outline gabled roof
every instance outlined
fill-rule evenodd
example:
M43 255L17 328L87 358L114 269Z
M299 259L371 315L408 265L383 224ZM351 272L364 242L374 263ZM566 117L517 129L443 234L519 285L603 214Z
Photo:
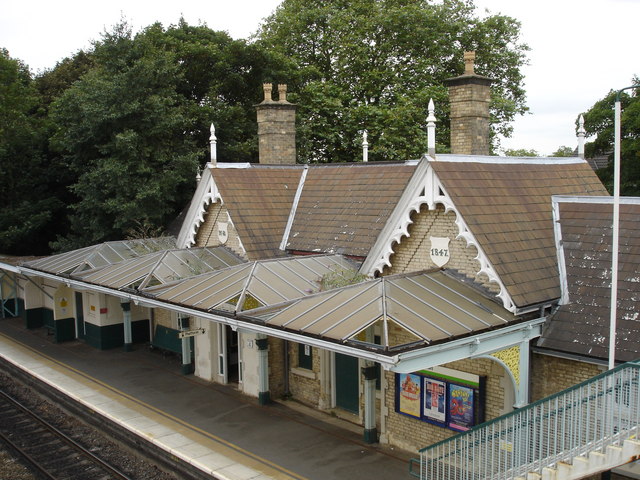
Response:
M612 245L612 197L554 197L554 213L557 218L556 241L560 257L560 272L563 288L563 303L549 321L537 345L541 348L601 359L608 358L611 289ZM621 197L620 210L618 296L616 359L620 361L631 361L637 359L640 348L640 310L637 303L640 298L640 198Z
M215 168L211 170L216 185L249 258L253 260L282 256L284 252L279 249L303 170L302 166L288 166L280 167L255 165L250 168L237 169Z
M369 163L296 165L281 166L252 164L220 164L206 170L195 194L178 239L179 247L194 245L197 230L203 221L206 208L211 202L220 202L225 205L248 257L253 260L271 258L284 255L286 251L317 253L338 253L358 257L365 257L374 243L414 172L416 162L390 163L373 162Z
M25 266L33 269L55 274L72 274L117 263L127 259L134 258L164 249L175 248L176 241L174 237L161 237L157 238L107 242L31 261L25 262Z
M338 253L353 256L366 257L402 194L415 170L415 164L399 163L392 164L372 162L335 165L311 165L307 173L290 229L284 240L285 249L292 251Z
M452 201L485 254L516 305L520 307L542 303L559 298L560 293L553 232L551 195L607 195L606 190L587 162L578 158L546 158L537 159L525 158L483 157L452 155L441 155L431 165Z

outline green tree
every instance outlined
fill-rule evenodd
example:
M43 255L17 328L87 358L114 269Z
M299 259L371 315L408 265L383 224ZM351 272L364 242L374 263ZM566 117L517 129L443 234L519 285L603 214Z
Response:
M631 83L639 89L628 90L620 96L622 110L621 121L621 137L620 150L621 154L620 175L620 189L621 195L634 196L640 195L640 99L638 95L640 88L640 77L634 76ZM614 174L613 170L614 130L614 104L617 91L612 90L602 99L596 102L584 115L584 125L588 137L595 136L594 140L585 144L585 155L589 158L604 155L608 156L610 161L608 166L597 171L598 175L609 191L613 193Z
M197 164L198 149L189 133L194 129L188 116L185 98L177 93L177 63L171 53L159 48L143 34L134 39L127 24L120 24L110 33L106 33L94 51L97 66L86 73L54 102L52 116L57 128L53 141L78 179L70 188L79 200L70 207L70 232L54 246L58 249L65 249L122 237L124 233L139 222L164 226L183 206L190 195Z
M360 157L361 132L365 129L369 132L371 158L381 160L405 159L418 156L426 150L426 120L428 100L434 98L439 121L437 143L445 146L449 144L448 97L444 80L461 74L463 70L463 50L476 50L476 72L494 79L491 108L493 132L509 136L514 115L527 111L520 69L526 62L527 46L519 40L519 23L510 17L492 15L482 19L477 17L471 0L449 0L442 2L418 0L284 0L272 16L268 17L255 38L270 49L296 62L299 70L287 83L294 84L291 98L299 104L299 156L306 161L352 161Z
M574 156L574 149L570 147L566 146L561 146L550 156L555 157L570 157Z
M203 165L208 160L209 126L214 122L219 143L218 158L223 161L251 161L257 159L255 107L264 78L271 78L290 66L288 62L264 50L261 46L230 38L225 32L216 32L203 25L191 26L181 19L179 24L165 28L157 22L134 35L125 20L101 37L84 60L77 58L75 63L58 64L59 75L51 75L46 85L52 99L51 118L55 128L53 144L71 173L70 189L77 199L69 205L70 231L55 244L55 249L67 249L121 237L137 225L156 231L175 217L192 196L197 164ZM56 87L75 77L75 81L66 89Z
M63 206L62 202L54 194L57 177L45 158L46 137L42 119L37 113L40 100L28 67L18 60L11 58L6 50L0 49L0 205L0 252L16 254L41 254L47 252L47 231L55 231Z
M540 155L539 154L536 150L532 149L507 149L504 153L505 156L514 157L537 157Z

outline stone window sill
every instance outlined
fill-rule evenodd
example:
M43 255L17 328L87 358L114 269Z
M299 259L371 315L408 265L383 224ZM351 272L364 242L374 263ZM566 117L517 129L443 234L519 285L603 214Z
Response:
M310 379L314 380L318 379L316 373L310 370L296 367L292 368L291 369L291 373L295 375L296 375Z

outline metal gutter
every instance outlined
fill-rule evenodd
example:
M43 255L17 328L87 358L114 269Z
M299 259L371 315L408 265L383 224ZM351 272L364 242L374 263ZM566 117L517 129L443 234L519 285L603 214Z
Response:
M400 373L410 373L434 366L440 365L464 358L471 358L492 353L540 336L542 327L547 317L541 317L534 320L527 321L514 325L500 328L487 332L444 343L397 355L398 359L397 364L390 370Z
M280 250L285 251L292 226L295 219L296 214L299 201L301 197L309 167L305 165L300 178L299 183L292 205L280 246L279 245Z

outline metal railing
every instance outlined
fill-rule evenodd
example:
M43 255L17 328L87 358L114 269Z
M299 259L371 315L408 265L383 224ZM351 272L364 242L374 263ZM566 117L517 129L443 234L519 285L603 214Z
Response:
M640 429L640 361L624 364L582 383L501 417L477 426L468 431L420 450L420 458L410 462L410 474L426 480L469 480L512 479L530 472L541 472L544 467L553 467L559 461L571 463L575 456L584 456L593 451L603 451L608 445L619 445L626 439L638 434Z

